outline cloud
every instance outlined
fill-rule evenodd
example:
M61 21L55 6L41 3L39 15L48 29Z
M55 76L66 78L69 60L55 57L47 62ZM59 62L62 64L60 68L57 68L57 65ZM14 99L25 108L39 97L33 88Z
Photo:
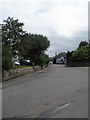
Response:
M88 0L74 0L76 1L68 0L69 1L65 0L3 0L2 2L3 6L1 10L0 8L0 11L2 11L2 18L1 22L9 16L16 18L14 19L18 18L22 23L23 21L25 25L24 29L28 31L28 32L46 35L50 41L51 42L51 46L48 52L51 57L55 52L64 51L68 49L71 49L69 50L76 48L80 41L84 39L87 40L88 19Z
M56 52L57 53L69 51L75 50L79 45L79 43L82 41L86 41L84 40L88 41L88 32L86 31L81 31L83 32L79 32L78 35L73 38L74 39L67 38L63 36L56 34L52 34L51 38L49 38L53 41L51 41L51 45L49 49L46 53L47 53L51 56L54 56Z

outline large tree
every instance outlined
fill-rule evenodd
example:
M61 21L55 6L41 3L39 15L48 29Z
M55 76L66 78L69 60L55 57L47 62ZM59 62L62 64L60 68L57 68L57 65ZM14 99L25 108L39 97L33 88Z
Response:
M12 18L8 17L7 20L2 21L4 22L4 23L2 27L2 41L4 45L10 47L13 53L14 50L18 50L19 49L20 41L21 43L22 34L23 36L25 32L23 30L23 26L24 24L20 22L19 21L18 19L14 20L14 18Z
M32 64L34 63L38 65L40 65L41 57L42 59L41 54L44 54L47 49L50 45L50 43L47 38L46 36L36 34L32 34L28 33L23 30L23 26L24 24L18 21L20 20L8 17L7 20L4 20L4 23L2 27L2 41L3 45L9 47L11 51L11 52L14 56L16 53L14 52L18 51L18 54L21 58L21 60L23 56L25 58L29 57Z
M32 64L34 62L36 64L40 64L40 58L41 54L45 52L50 45L50 43L47 38L46 36L34 34L31 34L30 37L30 47L28 55L29 54L30 54L31 62Z

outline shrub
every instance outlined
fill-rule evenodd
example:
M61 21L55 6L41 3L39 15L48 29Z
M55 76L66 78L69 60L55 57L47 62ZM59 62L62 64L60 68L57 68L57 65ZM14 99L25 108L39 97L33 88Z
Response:
M9 48L3 45L2 48L2 69L3 71L6 70L10 70L8 69L12 68L13 64L12 59L12 55Z

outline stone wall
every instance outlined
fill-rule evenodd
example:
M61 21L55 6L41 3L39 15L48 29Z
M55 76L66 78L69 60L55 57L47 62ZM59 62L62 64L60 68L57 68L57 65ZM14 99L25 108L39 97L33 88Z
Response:
M34 70L32 67L19 68L17 69L12 69L8 71L4 71L3 76L3 81L5 81L18 77L28 73L31 73L37 71L41 69L39 66L36 66Z

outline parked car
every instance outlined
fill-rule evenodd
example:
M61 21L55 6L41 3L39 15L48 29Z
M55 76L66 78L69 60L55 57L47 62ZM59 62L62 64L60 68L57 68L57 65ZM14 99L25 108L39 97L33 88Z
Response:
M23 61L26 61L24 62L30 63L30 60L27 59Z
M15 63L15 65L19 66L20 64L20 62L18 61L13 62Z
M20 62L18 56L14 56L12 59L12 61L14 64L15 65L19 66L20 64Z
M22 59L24 60L20 60L20 64L23 65L30 65L30 60L28 59Z

